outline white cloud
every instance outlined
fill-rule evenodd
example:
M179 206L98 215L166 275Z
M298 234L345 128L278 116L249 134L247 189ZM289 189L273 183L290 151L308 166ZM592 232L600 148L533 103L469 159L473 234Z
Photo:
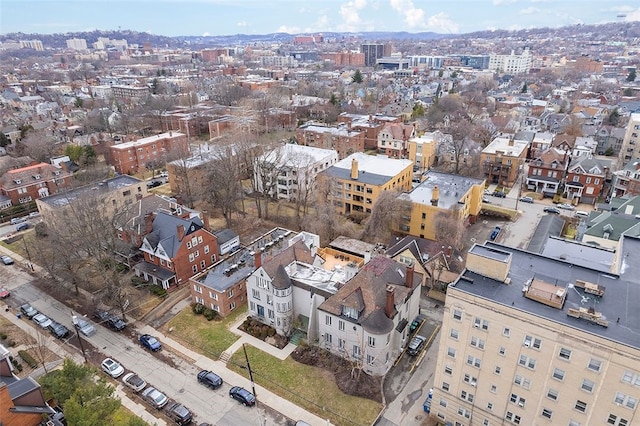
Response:
M627 13L625 18L624 19L625 23L626 22L640 21L640 8L639 8L635 10Z
M459 30L459 25L452 21L445 13L441 12L432 16L427 19L427 27L430 31L442 33L457 33Z
M283 25L278 28L276 32L280 33L297 34L301 33L302 32L300 28L300 27Z
M527 7L529 8L521 9L518 13L521 15L529 15L537 13L541 12L540 11L540 9L533 7Z
M236 26L239 27L248 27L248 23L245 21L240 21L236 23Z
M204 32L202 35L202 37L207 37L211 35L209 32Z
M358 25L361 21L359 11L363 9L366 5L366 0L352 0L340 6L339 14L342 18L343 22L343 26L349 30L356 30Z
M423 28L425 23L424 18L425 14L423 10L415 6L412 0L390 0L390 6L404 17L404 21L408 28L409 29Z
M512 4L517 2L517 0L493 0L493 4L494 6L498 6Z

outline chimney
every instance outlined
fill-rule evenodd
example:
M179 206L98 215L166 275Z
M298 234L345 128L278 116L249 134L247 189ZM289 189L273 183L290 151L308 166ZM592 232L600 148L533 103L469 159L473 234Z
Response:
M146 213L144 217L145 228L144 233L146 235L152 232L153 228L154 213Z
M439 187L436 185L435 185L432 192L432 197L431 202L432 206L436 206L438 205L439 197Z
M510 137L508 144L508 146L514 146L514 140L511 138Z
M256 250L254 254L254 263L255 269L257 269L261 267L262 255L262 253L258 250Z
M394 287L390 285L389 284L386 288L386 296L385 311L385 315L392 320L395 309L394 292Z
M406 287L411 288L413 288L414 268L413 262L412 264L406 267L406 276L405 283Z
M350 174L351 179L357 180L359 175L358 168L358 162L356 159L352 159L351 172L351 176Z
M183 225L178 225L177 228L177 232L178 240L181 241L182 241L185 235L185 230Z
M452 246L448 246L446 250L446 257L449 258L451 257L452 253Z
M202 212L204 228L208 231L210 231L210 220L207 209L202 211Z

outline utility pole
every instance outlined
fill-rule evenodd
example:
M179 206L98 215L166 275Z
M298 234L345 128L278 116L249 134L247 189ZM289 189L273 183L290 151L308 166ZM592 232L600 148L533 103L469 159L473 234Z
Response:
M85 361L85 364L88 364L87 356L85 350L82 339L80 335L79 330L75 323L74 319L75 315L73 315L73 310L72 313L72 323L75 329L79 343L81 350L83 356Z
M247 370L248 370L252 388L252 392L254 396L256 401L255 400L256 410L257 408L259 413L261 413L260 412L258 408L258 401L257 394L255 388L255 384L248 356L246 349L244 342L242 346L243 347L243 351L244 353L247 366ZM265 424L265 422L261 414L259 414L259 420L261 426Z

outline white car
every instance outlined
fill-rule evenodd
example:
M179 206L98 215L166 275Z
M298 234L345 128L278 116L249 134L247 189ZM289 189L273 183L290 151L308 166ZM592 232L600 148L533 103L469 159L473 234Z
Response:
M117 378L121 376L125 371L123 367L117 362L110 358L106 358L106 359L102 361L101 366L103 371L112 377Z
M134 373L127 373L122 379L125 385L126 385L132 389L136 392L139 392L146 387L147 384L145 380L144 380Z
M37 323L38 325L44 329L46 329L52 324L52 320L48 318L48 317L41 313L39 313L33 317L33 321Z
M574 206L570 204L562 203L563 204L558 204L557 207L561 209L568 210L574 210L575 208Z

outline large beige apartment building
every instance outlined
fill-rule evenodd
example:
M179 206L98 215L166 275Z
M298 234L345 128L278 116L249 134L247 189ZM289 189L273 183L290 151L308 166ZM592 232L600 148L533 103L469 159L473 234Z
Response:
M616 425L620 426L638 424L638 402L640 398L640 287L637 282L640 275L640 238L626 237L617 255L608 263L586 258L580 245L567 243L561 258L552 258L489 242L473 246L468 253L466 270L448 288L436 370L431 411L443 425L560 425L565 426Z

